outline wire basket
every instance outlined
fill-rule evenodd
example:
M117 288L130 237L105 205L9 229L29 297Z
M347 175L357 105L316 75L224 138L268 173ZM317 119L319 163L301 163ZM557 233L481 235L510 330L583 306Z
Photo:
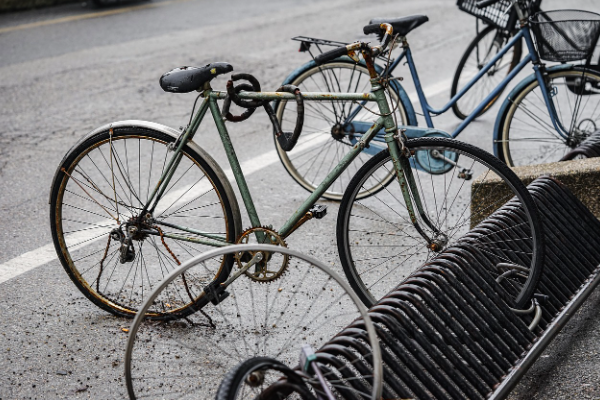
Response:
M481 9L476 7L476 3L481 0L457 0L457 5L459 9L472 15L497 28L504 30L511 30L516 27L517 19L515 14L514 8L509 8L513 2L509 0L501 0L493 4ZM519 5L524 12L528 15L538 10L537 0L519 0Z
M562 62L590 59L600 35L600 14L579 10L553 10L555 11L539 12L530 17L530 23L536 39L537 47L540 58L547 61Z

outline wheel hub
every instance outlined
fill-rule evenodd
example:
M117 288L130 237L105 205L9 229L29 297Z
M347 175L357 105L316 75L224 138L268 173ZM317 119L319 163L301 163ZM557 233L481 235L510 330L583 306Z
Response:
M567 137L566 143L569 147L574 148L578 147L585 139L587 137L587 133L583 131L578 128L574 128L571 132L568 139Z
M132 239L138 241L142 241L148 237L147 231L156 229L154 226L154 220L151 213L146 213L146 215L142 217L136 216L130 218L127 223L127 228Z
M339 141L343 139L345 135L343 126L339 123L337 123L332 126L331 131L331 135L334 139Z
M597 130L595 121L589 118L587 118L580 121L578 125L572 131L566 141L566 143L569 147L574 148L578 146L594 132Z
M148 213L142 218L135 216L130 217L125 223L121 224L118 228L114 228L110 233L110 240L114 240L120 242L120 262L123 264L128 262L132 262L135 258L135 251L132 242L137 241L139 242L144 240L148 237L147 230L156 229L153 225L153 219L151 214Z
M246 379L246 382L249 386L254 387L258 387L264 383L264 373L261 371L254 371L248 375Z
M444 249L448 242L448 237L444 234L442 233L438 233L431 242L429 246L429 248L433 251L437 253L439 253Z

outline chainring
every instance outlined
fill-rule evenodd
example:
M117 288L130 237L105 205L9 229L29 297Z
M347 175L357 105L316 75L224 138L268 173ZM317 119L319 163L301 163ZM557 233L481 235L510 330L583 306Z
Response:
M282 276L288 267L290 256L280 253L274 253L261 251L263 256L261 261L249 268L244 274L252 280L263 283L270 282L275 280ZM236 242L238 244L249 244L253 243L270 244L288 248L285 240L275 231L268 227L254 227L246 230L241 234ZM236 254L234 257L239 268L243 268L243 266L255 256L258 251L251 251ZM268 269L274 265L275 269Z

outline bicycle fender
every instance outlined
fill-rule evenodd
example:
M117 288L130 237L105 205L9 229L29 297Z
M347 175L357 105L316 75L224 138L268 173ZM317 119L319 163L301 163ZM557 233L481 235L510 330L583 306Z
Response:
M181 135L181 131L164 125L148 121L134 120L124 120L103 125L91 131L74 144L65 155L61 161L52 181L52 187L59 177L61 169L69 156L80 145L91 137L101 132L109 130L111 128L121 128L125 127L132 128L140 128L152 130L160 132L170 136L176 139ZM226 174L213 158L206 151L193 141L189 141L187 145L205 160L214 171L222 183L228 197L231 201L232 212L234 216L234 224L237 237L241 232L242 227L240 209L236 197ZM49 204L52 202L49 197Z
M417 126L417 120L413 105L408 95L402 86L398 81L395 80L390 82L390 87L397 93L399 98L406 110L408 121L407 120L408 125ZM312 60L297 68L288 75L283 82L282 85L289 84L295 80L299 76L308 70L317 66L316 61ZM356 62L347 56L343 56L330 61L332 62L339 61L343 61L355 63ZM379 73L384 69L376 63L375 68L378 73ZM273 110L277 107L279 100L274 100L272 104ZM366 67L364 60L361 60L359 64Z
M507 111L513 100L526 87L536 80L536 75L533 73L520 81L511 91L502 104L497 116L494 127L493 136L493 150L495 157L499 156L496 143L501 139L501 124ZM550 72L574 69L572 68L576 67L572 64L560 64L562 65L557 65L546 68L546 71Z

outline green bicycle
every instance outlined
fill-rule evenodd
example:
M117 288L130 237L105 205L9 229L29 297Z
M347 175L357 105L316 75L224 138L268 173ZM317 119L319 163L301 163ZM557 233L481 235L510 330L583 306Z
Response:
M392 112L397 105L386 98L388 82L377 74L372 60L392 42L394 30L402 28L389 23L367 25L366 30L382 33L382 42L375 46L357 42L321 55L317 61L323 63L345 54L357 60L362 56L371 78L371 93L310 93L289 86L275 92L262 92L257 81L248 74L233 75L225 91L212 90L211 82L215 77L233 71L228 63L212 63L200 68L181 67L162 76L161 85L165 91L179 93L198 91L203 99L186 128L180 131L151 122L123 121L104 125L85 136L65 155L54 177L50 198L50 220L54 243L60 260L69 276L86 297L98 306L116 315L132 317L159 282L181 263L211 248L255 242L286 246L285 239L308 220L325 216L326 207L314 205L332 183L383 128L387 147L376 159L376 168L361 169L356 176L361 190L349 195L339 210L346 220L346 232L338 231L348 243L340 255L354 263L353 254L357 248L369 250L361 258L376 259L378 246L394 247L395 269L387 271L381 294L394 287L408 273L449 246L470 228L472 223L515 196L529 216L526 226L507 227L511 237L528 246L528 251L496 260L505 265L514 265L520 272L503 281L515 281L508 297L518 306L524 306L531 297L541 272L542 250L541 227L535 206L525 187L509 169L493 156L475 147L438 136L444 135L431 129L420 139L408 140L398 128ZM275 99L286 102L300 114L305 104L314 101L352 101L379 116L370 128L278 230L264 226L259 217L226 127L226 120L241 121L259 107L270 109L269 102ZM157 298L147 312L151 318L170 319L186 316L210 302L216 304L226 299L228 276L242 272L255 281L268 283L277 280L289 266L287 260L272 266L268 258L248 270L245 260L226 256L213 259L203 272L183 274L175 294ZM243 232L239 206L230 183L215 160L193 141L209 110L216 125L252 227ZM281 132L271 108L270 113L278 143L289 149L293 148L303 125L300 117L293 133ZM358 192L367 194L384 193L387 201L369 206L368 213L360 213L361 201L354 201ZM481 240L480 247L488 252L512 245ZM232 102L246 109L241 116L234 116L228 111ZM482 191L488 182L496 190ZM225 100L222 110L217 100Z

